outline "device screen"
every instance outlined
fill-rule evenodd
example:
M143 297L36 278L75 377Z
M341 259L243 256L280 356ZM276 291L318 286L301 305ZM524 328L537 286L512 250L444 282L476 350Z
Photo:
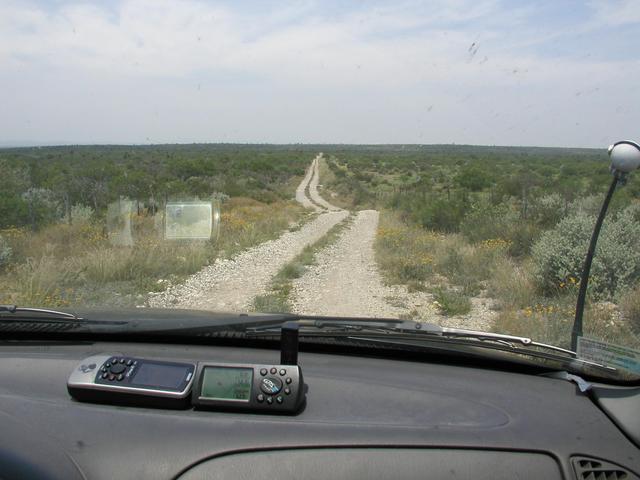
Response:
M140 386L151 387L156 387L159 389L179 390L191 368L186 365L175 365L157 364L149 362L142 362L138 368L133 379L133 383Z
M218 400L249 401L253 379L253 369L249 368L221 367L205 367L203 374L202 387L200 397L204 398Z

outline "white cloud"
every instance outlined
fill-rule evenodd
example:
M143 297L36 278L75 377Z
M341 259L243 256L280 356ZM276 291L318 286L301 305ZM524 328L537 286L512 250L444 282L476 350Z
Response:
M640 68L637 60L623 62L584 59L577 55L555 58L536 52L535 47L556 33L530 23L532 8L502 8L497 1L471 1L403 2L389 6L355 7L349 11L330 12L314 2L292 3L273 11L186 0L180 3L163 0L127 0L114 4L69 3L48 10L31 5L8 3L0 5L0 93L0 101L11 113L0 120L0 131L14 139L32 137L93 141L198 141L457 142L464 143L585 144L626 129L631 119L637 124L638 114L627 106L614 115L610 114L631 97ZM610 22L619 22L621 14L606 10L600 2L591 7ZM578 30L591 28L592 18L582 24L567 26ZM627 1L616 12L630 10Z
M593 19L593 24L601 26L616 26L640 23L640 8L637 0L591 0L588 5L594 10Z

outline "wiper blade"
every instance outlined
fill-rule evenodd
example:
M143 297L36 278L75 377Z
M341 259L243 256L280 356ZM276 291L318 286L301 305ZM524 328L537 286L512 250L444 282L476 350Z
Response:
M31 315L44 316L57 317L61 319L76 320L83 320L82 318L70 313L47 309L27 307L19 307L15 305L0 305L0 313L5 312L12 314L26 314L31 317ZM6 316L2 316L0 317L7 318ZM17 316L22 317L22 315Z
M576 358L576 353L567 349L534 341L530 338L510 335L439 326L435 324L393 319L324 317L314 317L300 316L296 322L300 327L300 336L354 336L354 332L368 337L387 338L392 336L396 338L405 338L413 340L420 337L437 337L450 339L457 338L467 338L489 343L494 343L514 348L518 346L531 347L563 353ZM244 331L248 336L263 336L272 334L279 330L280 325L268 324L249 327Z

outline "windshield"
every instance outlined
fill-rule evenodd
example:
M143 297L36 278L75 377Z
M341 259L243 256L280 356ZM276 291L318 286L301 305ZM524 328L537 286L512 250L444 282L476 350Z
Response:
M290 312L311 315L392 318L519 336L578 352L578 357L615 367L621 379L640 377L640 182L637 171L620 177L595 248L581 330L572 337L577 298L594 223L613 179L606 147L619 140L639 140L640 14L634 1L552 2L449 1L423 2L151 2L143 0L100 1L5 1L0 7L0 304L65 309L81 307L193 309L220 312Z

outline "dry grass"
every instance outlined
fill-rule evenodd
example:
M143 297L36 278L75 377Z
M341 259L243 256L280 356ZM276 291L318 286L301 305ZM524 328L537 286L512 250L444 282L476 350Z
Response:
M219 256L231 256L240 251L275 237L303 218L303 209L295 202L279 202L267 204L246 198L233 198L223 206L219 241L165 241L153 227L154 219L146 217L134 218L135 245L131 247L112 246L104 233L101 225L87 224L68 225L64 224L52 225L36 233L15 229L2 235L9 241L14 253L12 265L0 275L0 303L10 303L22 305L59 306L84 303L86 291L104 291L103 298L93 298L95 302L106 304L123 289L128 293L142 293L165 288L167 281L177 282L212 262Z
M640 334L640 287L637 287L626 292L621 296L620 303L620 307L623 318L628 322L630 327L636 334Z
M497 263L506 257L507 244L503 241L493 240L476 245L471 245L460 235L450 234L446 235L428 231L416 226L408 225L401 221L397 215L387 211L382 211L376 241L376 259L387 282L391 284L411 284L415 282L442 283L443 280L450 285L461 287L466 295L478 295L492 276Z
M496 259L488 287L488 296L498 299L502 308L524 308L528 306L533 305L537 302L538 298L530 264L525 263L520 265L510 258L505 257Z

